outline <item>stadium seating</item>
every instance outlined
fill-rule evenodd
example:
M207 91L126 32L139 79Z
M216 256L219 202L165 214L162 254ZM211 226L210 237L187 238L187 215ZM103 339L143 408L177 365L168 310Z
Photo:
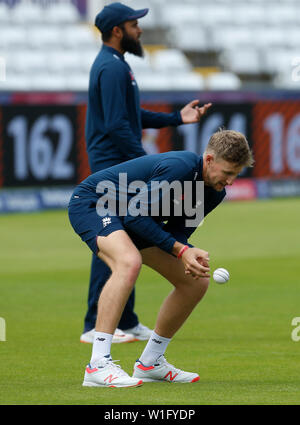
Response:
M50 48L56 48L60 45L62 38L62 29L57 26L45 26L39 23L39 24L31 27L27 29L27 35L26 42L29 48L36 49L47 51Z
M214 73L210 75L206 78L206 88L210 90L236 90L241 88L242 84L240 79L235 74L231 73L222 72L220 73Z
M42 9L39 5L32 2L21 2L15 7L10 10L10 19L11 23L15 24L24 25L28 25L39 24L43 19L44 14Z
M230 70L234 73L238 75L256 75L262 72L263 69L260 56L260 51L256 48L244 48L240 47L233 50L225 49L220 56L220 62L226 70Z
M49 10L44 15L44 22L50 24L77 24L80 20L80 15L76 8L72 3L64 2L60 2L49 8Z
M0 45L1 53L5 50L9 51L10 50L17 48L22 48L27 46L27 38L26 29L22 27L14 27L6 25L1 25L0 28Z
M179 71L186 72L192 70L192 65L181 51L176 49L166 49L164 50L160 50L153 53L151 57L151 62L154 70L158 72L162 71L163 72L181 72Z
M136 75L141 75L141 74L149 72L151 70L152 72L152 65L150 59L150 55L146 50L144 58L141 58L136 56L132 54L127 53L125 54L125 58L129 65Z
M139 86L143 90L200 90L204 88L237 89L255 81L268 87L300 87L299 82L289 80L293 69L292 60L300 55L300 2L296 0L238 0L184 0L145 0L142 5L141 0L130 0L130 5L134 8L149 7L150 11L140 22L143 32L142 40L146 54L143 59L128 55L126 57L136 76ZM19 0L14 7L10 8L0 0L0 56L5 59L7 81L0 84L0 90L49 90L55 90L86 90L89 70L101 46L101 37L93 25L92 18L84 20L72 2L67 0L52 2L27 1ZM210 70L221 70L210 75Z
M191 26L188 24L182 24L175 28L173 27L168 34L168 39L170 44L174 44L179 51L184 52L204 52L208 50L210 45L210 41L206 28L198 25L196 26Z

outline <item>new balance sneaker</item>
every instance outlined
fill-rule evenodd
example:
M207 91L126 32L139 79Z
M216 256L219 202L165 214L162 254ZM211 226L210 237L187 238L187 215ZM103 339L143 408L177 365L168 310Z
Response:
M126 372L122 370L120 366L115 364L115 360L113 362L110 356L106 356L99 360L96 367L93 367L89 364L86 368L83 382L82 386L93 387L136 387L142 385L143 381L139 378L130 377Z
M125 333L125 332L120 329L117 328L114 333L112 341L112 343L119 343L132 342L137 341L137 338L132 334L128 332Z
M92 330L85 332L80 336L80 342L85 343L93 343L94 339L94 335L95 329L92 329Z
M143 325L140 323L134 327L129 329L127 329L123 331L127 334L128 333L133 335L136 339L137 340L147 340L150 338L152 331L147 326Z
M172 383L193 383L199 381L200 378L198 374L194 373L186 372L176 368L172 365L168 363L162 354L153 366L144 366L141 361L137 360L134 366L134 370L133 377L137 379L141 379L145 382L159 382L166 381Z
M112 343L121 343L137 341L136 337L132 334L126 333L121 330L117 328L113 336ZM94 339L94 335L95 329L93 329L89 331L82 334L80 338L80 342L85 343L93 343Z

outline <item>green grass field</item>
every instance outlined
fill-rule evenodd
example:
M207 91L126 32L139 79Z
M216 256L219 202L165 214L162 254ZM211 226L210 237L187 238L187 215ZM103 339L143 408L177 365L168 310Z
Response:
M200 383L188 385L161 383L148 383L139 388L129 389L85 388L81 387L85 365L90 359L91 345L78 343L86 307L90 259L90 252L70 228L66 211L0 216L1 249L0 264L0 316L6 320L6 341L0 342L0 404L67 404L134 405L269 404L300 404L300 343L292 340L292 318L300 316L299 264L300 254L300 199L239 202L224 203L206 218L205 223L191 238L194 244L210 252L211 268L224 267L231 272L229 284L219 285L212 281L205 297L169 346L166 355L169 362L182 369L198 372L201 378ZM170 284L150 269L144 267L137 282L136 309L142 322L153 328L159 305L170 289ZM134 362L143 349L145 342L127 344L113 344L112 357L121 360L122 367L131 374Z

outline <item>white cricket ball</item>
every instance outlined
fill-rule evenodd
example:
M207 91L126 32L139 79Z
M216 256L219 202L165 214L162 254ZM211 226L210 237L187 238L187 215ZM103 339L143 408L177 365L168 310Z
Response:
M226 269L222 268L217 268L213 273L213 278L215 282L222 284L222 283L226 283L229 279L230 275L228 271Z

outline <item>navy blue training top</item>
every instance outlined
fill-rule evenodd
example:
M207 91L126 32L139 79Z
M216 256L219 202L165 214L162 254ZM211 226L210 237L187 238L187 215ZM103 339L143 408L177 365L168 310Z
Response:
M156 181L166 181L170 183L176 181L184 182L186 181L193 182L192 191L195 191L195 182L202 181L203 159L194 153L186 151L172 151L170 152L143 156L92 174L77 186L72 196L71 201L74 196L89 199L96 204L105 191L100 193L96 193L98 182L109 181L115 185L116 191L116 199L120 200L120 194L124 195L124 188L120 188L119 183L120 173L126 173L127 185L133 182L140 181L144 182L147 186L148 194L151 193L151 182ZM186 244L191 234L195 231L199 223L195 223L194 227L187 227L186 224L187 215L180 216L172 215L172 207L168 217L162 215L160 209L158 215L151 217L151 202L157 202L152 200L147 206L149 212L148 216L141 215L135 216L129 214L119 217L125 227L142 238L170 253L176 240ZM208 186L204 186L204 217L210 212L222 201L226 194L225 188L219 192ZM129 202L137 193L127 193L127 201ZM176 234L168 232L168 226L173 229L176 229ZM174 199L171 195L170 200L170 205L174 205ZM194 204L200 199L193 198ZM161 226L164 221L167 221L167 225ZM158 200L161 202L162 198Z
M183 123L179 111L172 113L157 113L141 109L138 86L135 80L133 72L121 53L111 47L103 45L92 66L90 74L85 134L89 162L92 172L98 171L131 159L146 155L141 143L143 128L161 128L167 126L177 126Z

